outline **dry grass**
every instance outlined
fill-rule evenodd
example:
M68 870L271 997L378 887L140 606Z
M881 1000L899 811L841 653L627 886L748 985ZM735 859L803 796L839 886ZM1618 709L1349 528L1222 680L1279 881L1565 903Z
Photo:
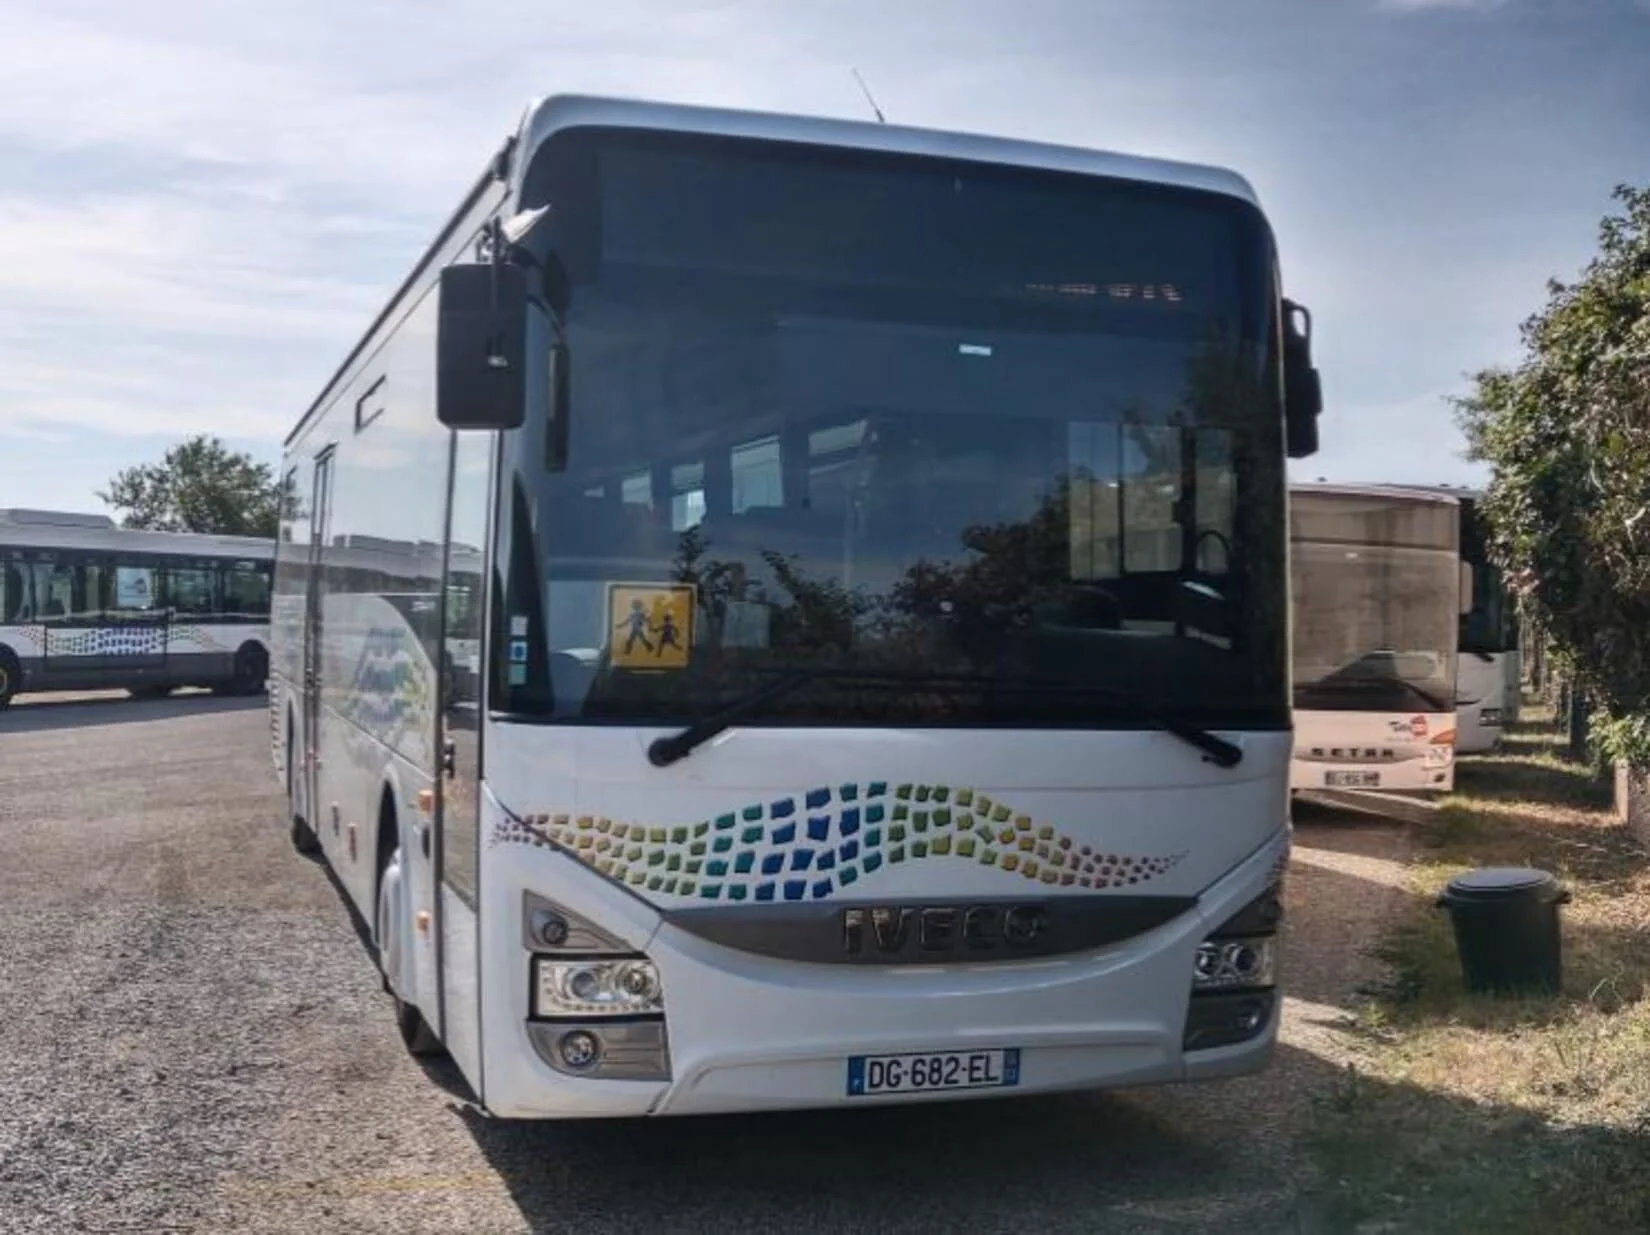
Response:
M1610 786L1561 756L1549 719L1536 715L1494 755L1463 762L1455 794L1419 833L1410 904L1376 950L1389 972L1360 1015L1366 1062L1319 1109L1313 1139L1329 1211L1348 1228L1375 1218L1405 1231L1595 1231L1650 1230L1650 1020L1650 856L1610 814ZM1483 865L1528 865L1555 872L1574 895L1563 913L1565 990L1556 998L1497 998L1464 991L1448 915L1435 908L1435 896L1455 873Z

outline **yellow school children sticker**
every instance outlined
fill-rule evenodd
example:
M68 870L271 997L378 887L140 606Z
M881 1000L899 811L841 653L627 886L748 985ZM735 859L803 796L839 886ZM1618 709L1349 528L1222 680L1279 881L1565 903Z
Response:
M688 667L696 592L691 584L611 583L608 588L608 610L610 661L613 668L679 670Z

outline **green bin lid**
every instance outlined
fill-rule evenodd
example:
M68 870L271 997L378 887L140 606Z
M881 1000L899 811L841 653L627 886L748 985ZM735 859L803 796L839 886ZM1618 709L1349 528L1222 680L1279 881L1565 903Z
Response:
M1502 867L1486 867L1463 873L1450 881L1441 899L1455 903L1521 900L1533 899L1545 901L1563 898L1557 878L1548 872L1530 868Z

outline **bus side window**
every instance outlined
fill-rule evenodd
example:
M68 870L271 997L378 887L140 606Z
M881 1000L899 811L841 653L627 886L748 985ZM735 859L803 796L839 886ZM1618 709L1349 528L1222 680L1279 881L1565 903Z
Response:
M119 611L132 612L149 612L157 606L157 572L152 566L121 565L116 567L114 574L113 608Z
M221 582L223 597L222 610L225 615L241 618L264 618L268 614L270 606L270 579L268 567L249 563L231 563L223 565Z
M218 611L215 601L215 572L209 569L174 566L168 569L166 578L168 603L175 613L191 616L207 616Z
M33 564L34 584L34 615L35 619L66 618L74 611L75 576L74 568L66 563L37 562Z

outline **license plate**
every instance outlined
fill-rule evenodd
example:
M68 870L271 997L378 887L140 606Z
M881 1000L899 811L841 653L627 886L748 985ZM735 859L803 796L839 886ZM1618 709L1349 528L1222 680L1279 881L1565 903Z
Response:
M849 1057L847 1072L847 1096L861 1096L889 1093L906 1093L1018 1086L1021 1051L1011 1048L965 1052L941 1052Z
M1325 787L1352 787L1365 788L1378 787L1380 783L1380 773L1376 771L1329 771L1325 773Z
M1483 708L1480 712L1480 723L1488 728L1502 725L1502 710L1498 708Z

